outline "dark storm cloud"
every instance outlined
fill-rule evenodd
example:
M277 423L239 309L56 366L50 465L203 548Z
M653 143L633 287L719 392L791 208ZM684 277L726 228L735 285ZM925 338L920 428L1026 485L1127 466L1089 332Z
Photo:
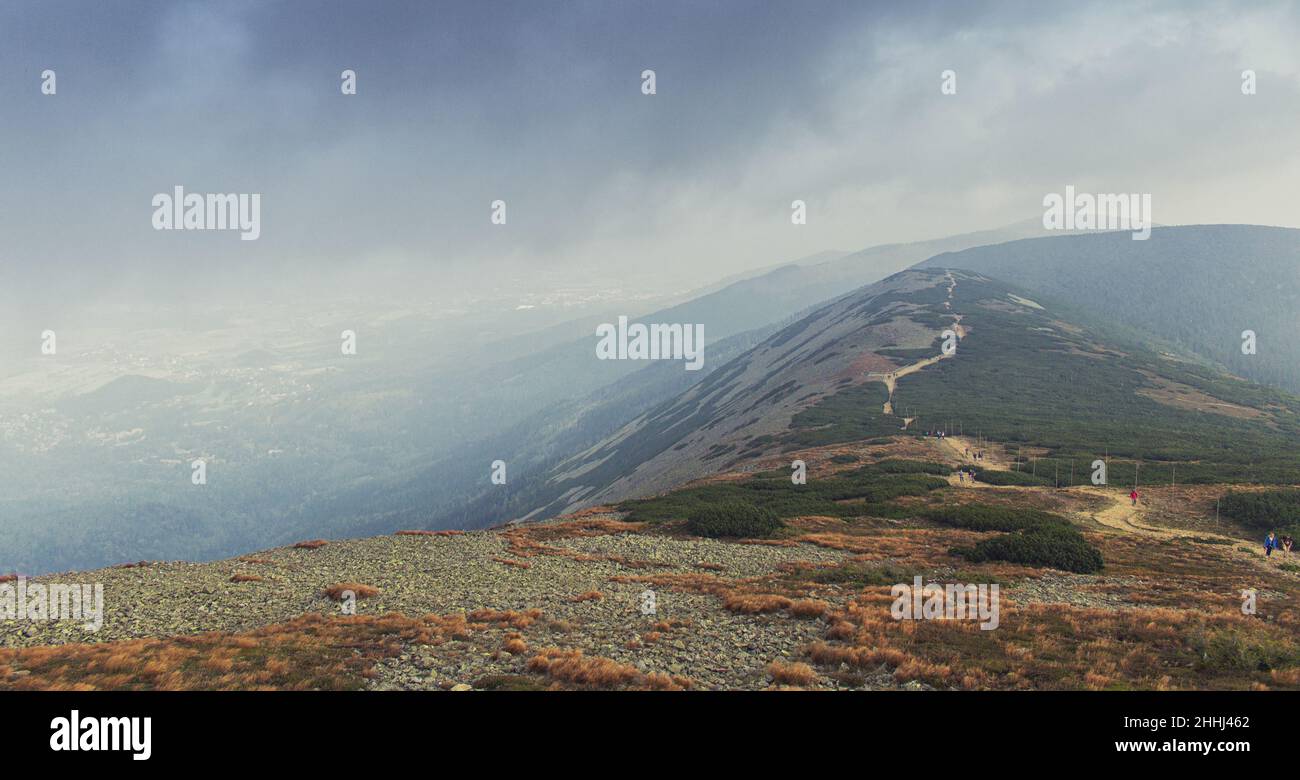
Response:
M688 278L703 283L731 272L825 249L946 234L1034 217L1043 193L1067 185L1155 193L1157 221L1294 221L1285 205L1299 162L1291 144L1300 111L1295 8L1285 5L1112 4L664 2L77 3L6 4L0 11L0 266L7 291L73 301L93 295L188 294L223 288L265 290L335 273L459 283L470 277L546 270L640 280ZM194 192L262 192L262 237L251 243L225 233L156 232L150 225L150 198L179 184ZM1240 70L1258 68L1265 88L1247 104L1238 91ZM807 199L812 215L805 231L789 228L789 203ZM488 226L488 204L499 197L510 204L507 228ZM959 71L959 95L940 98L938 73L948 67ZM58 96L40 95L38 74L47 67L58 71ZM359 95L339 95L339 71L358 72ZM639 73L656 70L658 95L641 95Z

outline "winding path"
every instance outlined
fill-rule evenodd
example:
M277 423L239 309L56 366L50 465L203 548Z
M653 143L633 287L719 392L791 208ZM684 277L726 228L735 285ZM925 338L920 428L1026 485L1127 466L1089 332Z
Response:
M902 377L916 372L956 354L955 350L951 353L943 353L920 360L891 372L873 372L866 374L870 378L875 378L884 383L887 389L888 395L887 399L883 406L883 413L887 415L893 415L892 400L895 392L897 380ZM961 325L962 315L958 314L951 314L954 319L952 328L959 342L966 336L965 328ZM946 275L949 283L947 299L944 304L949 310L957 282L949 271ZM903 429L906 429L915 417L904 418Z

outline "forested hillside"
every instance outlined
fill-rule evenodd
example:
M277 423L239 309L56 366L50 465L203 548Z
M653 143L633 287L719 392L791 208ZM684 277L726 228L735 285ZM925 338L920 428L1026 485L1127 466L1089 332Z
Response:
M1234 374L1300 392L1300 343L1293 337L1299 324L1294 317L1300 302L1300 230L1242 225L1206 225L1155 228L1147 241L1133 241L1128 233L1103 233L1022 240L939 255L922 263L922 267L963 268L1005 280L1059 302L1079 307L1111 323L1143 331L1219 364ZM1243 331L1252 330L1257 337L1256 354L1243 354Z

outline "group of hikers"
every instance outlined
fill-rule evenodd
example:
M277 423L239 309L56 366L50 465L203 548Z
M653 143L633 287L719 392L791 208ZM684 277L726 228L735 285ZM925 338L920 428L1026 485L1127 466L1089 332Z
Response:
M973 450L968 447L964 448L965 456L979 462L984 459L985 451L981 449ZM925 437L931 437L941 439L945 439L948 435L945 430L941 429L935 430L928 430L924 432Z
M1271 557L1274 550L1280 550L1289 555L1292 552L1294 541L1292 537L1288 535L1283 536L1279 538L1275 532L1270 531L1267 536L1264 542L1264 548L1266 557ZM1137 506L1140 495L1135 487L1129 495L1133 506Z
M1293 539L1289 535L1278 538L1275 533L1270 531L1265 540L1265 551L1266 557L1270 557L1272 553L1275 549L1279 549L1288 554L1292 551Z
M1289 555L1292 551L1294 542L1293 538L1288 535L1278 537L1275 532L1269 531L1264 544L1266 557L1271 557L1274 550L1280 550ZM974 482L976 470L972 467L968 470L967 468L959 468L957 474L960 483L965 483L968 479ZM982 450L973 451L969 448L965 448L965 456L977 461L982 459L984 454ZM1132 506L1136 507L1140 498L1140 494L1136 487L1129 494ZM927 431L925 436L934 436L938 438L945 438L945 433L941 430L936 431Z

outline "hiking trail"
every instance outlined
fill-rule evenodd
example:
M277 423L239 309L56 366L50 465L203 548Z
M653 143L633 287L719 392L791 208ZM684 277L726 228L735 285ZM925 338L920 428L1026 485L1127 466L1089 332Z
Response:
M926 358L890 372L871 372L866 376L877 378L885 384L888 396L882 410L885 415L894 415L892 402L898 378L914 373L956 354L955 350L951 353L942 352L938 355ZM954 320L952 328L959 342L965 337L966 331L961 324L962 314L951 314ZM951 301L956 285L956 280L949 271L947 277L949 284L945 308L951 309ZM908 427L915 417L904 418L903 430Z

